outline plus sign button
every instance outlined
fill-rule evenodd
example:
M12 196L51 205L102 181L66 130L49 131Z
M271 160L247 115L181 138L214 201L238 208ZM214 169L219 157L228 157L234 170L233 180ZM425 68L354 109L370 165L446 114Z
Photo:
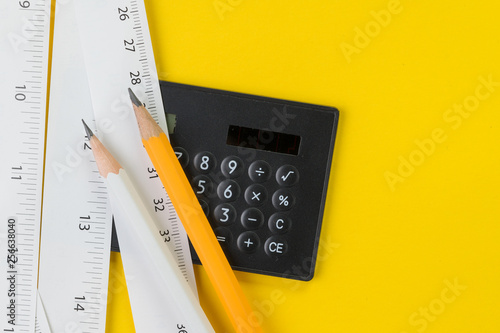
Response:
M249 231L243 233L238 237L237 241L237 245L240 250L246 253L253 253L259 247L260 241L260 240L256 233Z

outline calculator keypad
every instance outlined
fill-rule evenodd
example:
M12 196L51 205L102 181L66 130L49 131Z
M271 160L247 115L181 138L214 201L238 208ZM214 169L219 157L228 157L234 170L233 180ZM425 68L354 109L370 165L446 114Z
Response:
M285 256L289 248L286 235L290 230L292 225L290 211L296 203L293 189L299 182L299 170L294 166L289 164L274 166L263 160L252 161L247 167L240 157L232 155L226 156L216 156L209 151L195 153L192 166L196 174L192 175L191 183L194 191L198 196L201 204L214 227L214 232L223 249L227 251L234 246L243 253L250 254L254 253L260 248L270 259ZM188 153L181 147L177 147L173 150L181 152L180 159L188 157ZM216 201L215 207L209 207L207 201ZM217 160L221 160L220 168L217 168ZM269 187L273 192L269 194Z

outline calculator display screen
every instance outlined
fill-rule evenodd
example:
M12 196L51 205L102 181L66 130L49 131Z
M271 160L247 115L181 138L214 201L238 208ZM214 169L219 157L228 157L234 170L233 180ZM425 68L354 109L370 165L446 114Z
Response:
M239 146L249 148L293 155L298 155L301 138L300 136L270 131L239 126L229 125L228 134L226 144L233 146Z

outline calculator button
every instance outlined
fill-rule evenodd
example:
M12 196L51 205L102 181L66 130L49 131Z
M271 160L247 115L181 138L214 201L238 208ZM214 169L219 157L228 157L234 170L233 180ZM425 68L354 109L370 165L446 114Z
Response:
M235 178L240 176L243 172L244 168L242 160L239 157L235 156L228 156L222 161L221 166L221 170L224 175L225 176L229 178Z
M290 165L283 165L277 170L276 175L276 179L279 185L284 186L291 186L295 185L298 181L299 179L299 175L298 171L294 166Z
M213 190L213 184L211 180L206 176L202 175L198 175L191 181L194 192L198 195L205 195L207 196L211 194Z
M227 203L225 203L218 205L214 210L214 218L216 222L222 225L228 225L234 223L237 214L235 208L231 205Z
M288 250L288 245L286 241L281 237L276 236L272 236L266 240L264 247L265 251L269 256L273 256L277 257L282 255L286 253Z
M217 164L215 156L212 153L208 152L201 152L196 155L193 162L196 170L202 173L207 173L211 171L216 165Z
M207 202L203 200L199 200L199 202L203 211L204 212L206 216L208 216L209 210L209 206Z
M247 229L256 229L260 228L264 221L264 216L262 212L258 209L254 208L249 208L244 211L241 216L241 222L243 226Z
M250 166L248 172L250 179L254 181L255 182L261 183L267 181L270 177L271 173L271 169L270 165L266 162L261 160L260 160L253 162Z
M189 161L189 156L187 152L184 148L180 147L177 147L173 148L175 155L176 155L179 162L182 167L183 168L184 168L188 165Z
M214 233L218 241L222 248L228 247L230 244L232 240L232 235L229 229L224 227L218 227L214 229Z
M224 201L233 201L237 199L239 197L240 193L240 188L238 184L234 181L230 180L226 180L222 182L221 182L218 187L217 189L217 193L220 199Z
M295 202L295 198L293 196L290 191L283 189L279 189L273 194L272 199L272 203L275 208L283 211L288 210L293 206Z
M271 232L275 233L280 234L286 233L289 229L291 225L291 219L287 216L283 214L278 213L274 213L269 219L268 222L268 226L271 231Z
M264 203L267 198L267 192L264 186L257 184L253 184L247 188L244 195L246 202L250 205L255 206L259 206L263 203Z
M237 241L237 245L240 250L247 253L251 253L255 251L259 246L260 244L260 240L256 233L249 231L243 233L238 237Z

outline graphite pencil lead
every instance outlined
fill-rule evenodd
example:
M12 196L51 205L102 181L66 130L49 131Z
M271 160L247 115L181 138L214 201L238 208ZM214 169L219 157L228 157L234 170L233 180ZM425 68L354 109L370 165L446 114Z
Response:
M133 106L134 111L138 125L140 134L143 139L147 140L152 137L160 136L163 131L149 113L141 102L137 98L130 88L128 89Z
M140 102L140 101L134 93L129 87L128 89L129 95L131 100L134 105L138 107L143 106L142 102Z
M87 138L90 140L93 135L94 135L90 128L88 126L82 118L82 122L84 126L85 130L87 134Z

